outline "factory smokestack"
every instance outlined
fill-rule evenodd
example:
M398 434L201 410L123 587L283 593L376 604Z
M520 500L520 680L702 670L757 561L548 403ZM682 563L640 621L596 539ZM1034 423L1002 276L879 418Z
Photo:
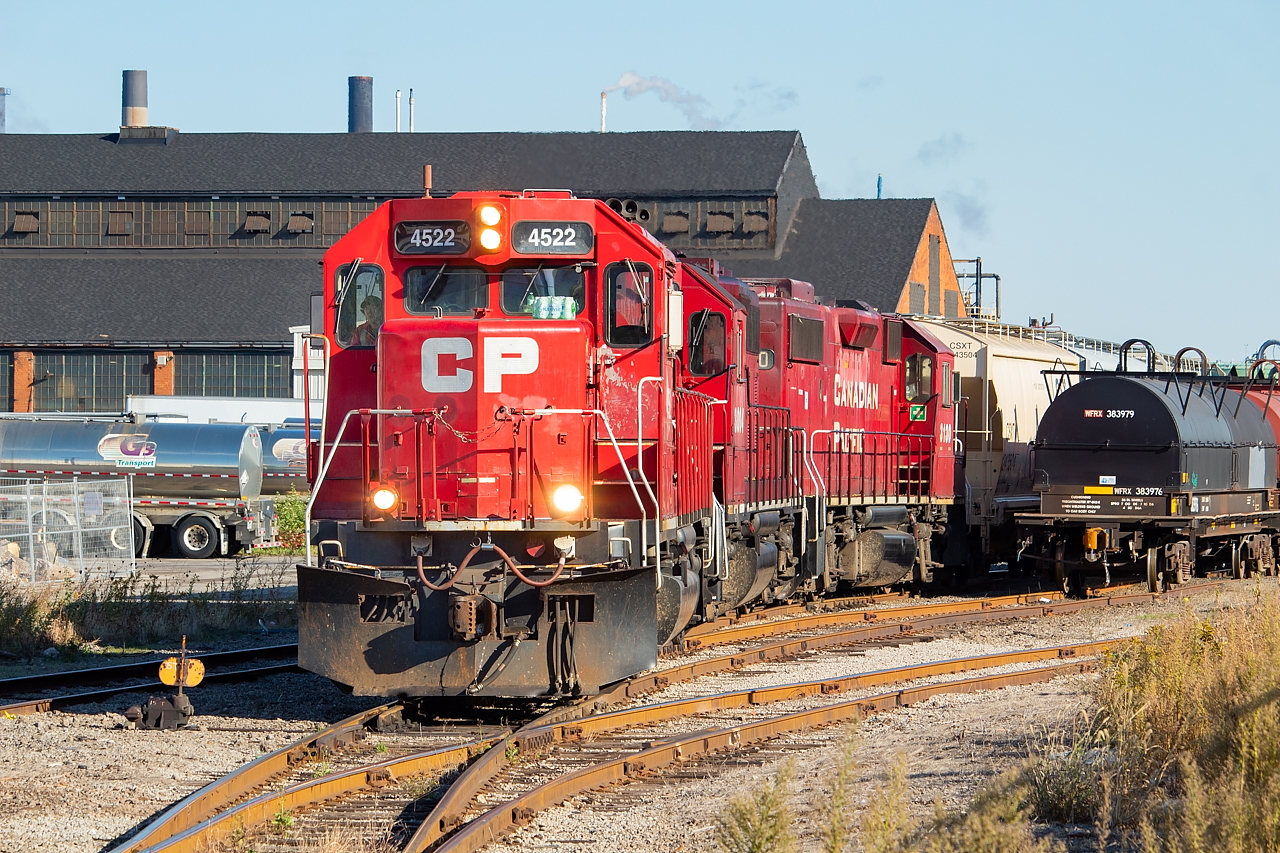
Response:
M348 78L349 86L349 110L348 133L366 133L373 132L373 78L365 76L353 76Z
M149 125L148 110L147 72L143 70L124 70L123 75L122 98L122 127L144 127Z
M0 134L6 133L6 119L5 114L6 96L11 92L6 88L0 87Z

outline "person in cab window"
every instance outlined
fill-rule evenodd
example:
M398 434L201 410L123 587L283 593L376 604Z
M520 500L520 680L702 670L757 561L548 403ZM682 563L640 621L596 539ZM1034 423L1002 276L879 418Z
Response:
M353 339L353 346L375 346L378 334L384 318L383 303L379 297L370 295L361 302L360 308L365 320L355 328Z

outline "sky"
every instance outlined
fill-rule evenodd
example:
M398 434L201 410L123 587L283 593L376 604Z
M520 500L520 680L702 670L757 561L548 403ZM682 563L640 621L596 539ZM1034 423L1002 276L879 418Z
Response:
M418 131L599 131L599 92L611 88L607 130L800 130L824 198L874 197L879 174L887 197L936 197L954 258L983 258L984 270L1001 275L1003 319L1049 318L1070 332L1113 340L1147 338L1164 352L1197 345L1215 359L1243 360L1280 332L1280 272L1264 262L1280 231L1273 199L1277 186L1280 4L1272 2L880 2L594 2L342 3L314 0L305 4L6 3L0 17L0 86L7 87L10 133L106 133L120 124L121 69L147 69L151 121L191 132L340 132L346 130L346 77L367 74L375 79L375 131L394 131L396 89L414 91Z

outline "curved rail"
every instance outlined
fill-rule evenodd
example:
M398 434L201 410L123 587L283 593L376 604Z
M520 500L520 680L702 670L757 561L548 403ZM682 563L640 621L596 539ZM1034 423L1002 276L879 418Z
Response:
M475 851L532 818L538 812L586 791L623 781L645 772L727 749L736 749L787 733L858 718L868 711L911 704L941 693L968 692L1043 681L1093 668L1093 662L1075 659L1099 654L1121 641L1082 644L942 661L845 677L734 692L625 710L527 730L521 744L543 749L546 745L714 711L847 691L870 686L1047 659L1070 660L1064 664L929 685L846 701L708 732L704 730L662 740L660 745L618 756L555 779L491 809L463 826L436 849L437 853ZM426 822L403 849L408 853L421 853L441 839L432 824Z
M362 738L366 727L381 717L395 712L401 706L397 703L391 703L355 714L278 750L263 755L226 776L220 778L191 794L162 813L131 838L107 853L136 853L165 841L202 823L250 791L287 770L289 766L323 749L333 750Z
M448 750L480 750L489 745L450 786L410 842L409 850L424 850L457 828L470 801L518 755L568 737L603 725L596 720L614 720L615 726L628 724L624 714L653 711L608 712L609 705L637 697L677 682L765 661L783 659L809 651L877 639L909 636L917 630L1002 619L1023 618L1152 601L1162 596L1144 593L1103 599L1026 603L1039 594L871 611L849 611L816 615L832 617L831 625L854 618L871 622L831 634L789 639L719 657L634 676L603 693L552 710L517 731L440 750L401 757L397 762L423 761L440 768L462 755ZM388 705L351 717L292 745L262 757L182 800L132 839L108 853L158 853L163 850L198 850L207 831L212 839L225 830L267 820L281 808L290 809L392 781L397 776L422 771L385 761L286 789L284 801L277 795L249 800L234 815L222 810L320 748L356 741L378 717L394 713L399 705ZM779 691L794 696L851 689L889 682L906 670L885 671L742 692L747 704L759 704ZM962 671L999 658L1009 663L1054 657L1047 649L922 664L916 671L933 675ZM794 619L734 626L775 634L821 627L809 613L801 630ZM1085 656L1084 648L1107 644L1087 644L1064 656ZM896 622L892 618L912 612L916 617ZM867 708L876 698L857 700Z

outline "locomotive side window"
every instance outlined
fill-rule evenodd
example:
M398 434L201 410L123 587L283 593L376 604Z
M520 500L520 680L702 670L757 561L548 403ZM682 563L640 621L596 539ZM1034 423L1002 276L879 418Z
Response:
M651 342L653 334L653 272L648 265L630 262L609 265L605 272L605 340L612 346L630 347L641 346Z
M941 366L941 392L942 398L941 402L944 407L950 407L953 403L952 365L944 363Z
M351 263L337 269L335 285L337 315L335 334L338 345L346 348L374 346L384 318L384 275L381 268L373 264L361 263L353 272Z
M906 359L905 372L905 396L909 402L917 404L927 402L932 395L932 359L926 355L918 354L913 354Z
M726 368L726 323L724 314L703 309L690 316L688 336L688 370L695 375L710 376L722 373Z
M582 311L584 304L584 274L580 268L571 267L549 268L536 267L509 269L503 272L501 298L503 311L508 315L526 315L541 319L570 319Z
M410 314L430 315L438 313L447 316L469 316L474 309L488 306L488 274L482 270L471 268L457 268L445 265L411 267L405 275L405 309Z

